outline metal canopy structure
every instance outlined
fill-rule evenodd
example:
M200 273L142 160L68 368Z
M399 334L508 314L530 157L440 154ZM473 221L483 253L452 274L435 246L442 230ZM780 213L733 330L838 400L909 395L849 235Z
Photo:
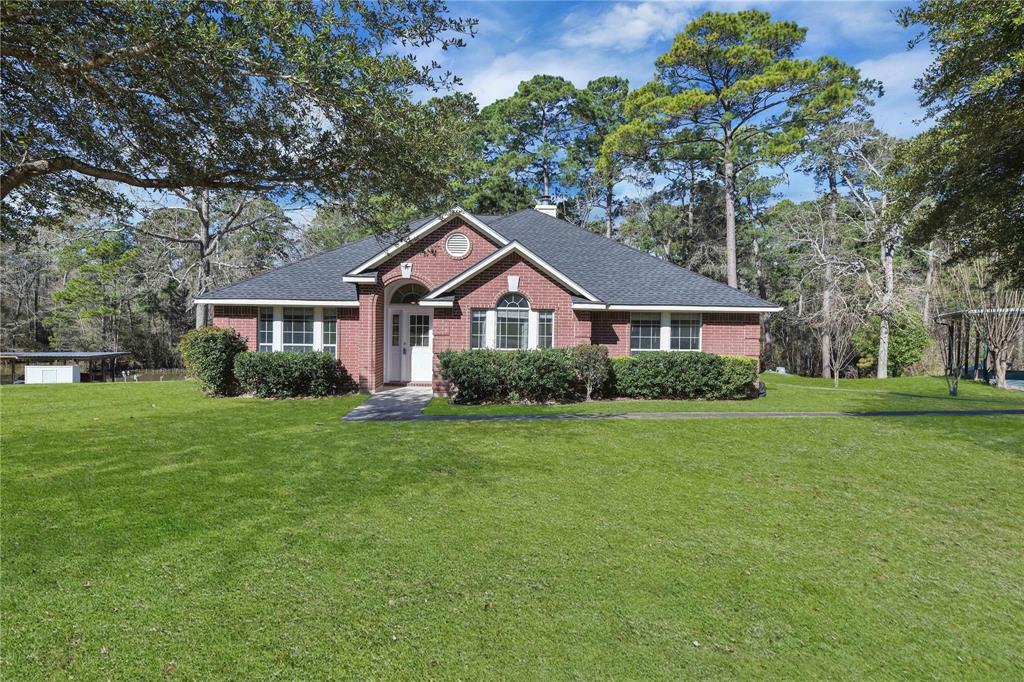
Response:
M109 374L110 380L115 380L115 363L118 358L130 355L127 351L101 351L97 352L83 351L0 351L0 363L11 363L11 382L15 382L15 364L66 364L70 362L77 364L86 363L88 376L90 381L105 381ZM99 363L99 373L93 371L94 363Z
M947 347L944 352L947 358L946 369L947 373L955 369L951 364L950 358L954 357L963 358L961 374L963 378L982 379L988 383L990 376L990 368L988 364L988 348L982 342L977 320L997 314L1013 313L1019 315L1024 314L1024 308L978 308L947 311L936 316L937 321L948 328ZM971 340L972 330L974 335L973 346L973 366L971 362L972 348Z

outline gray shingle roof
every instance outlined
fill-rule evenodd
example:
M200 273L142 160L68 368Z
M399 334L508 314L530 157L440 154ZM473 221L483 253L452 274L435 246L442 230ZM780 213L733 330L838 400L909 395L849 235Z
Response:
M506 238L518 241L596 296L604 303L618 305L667 305L757 307L772 308L773 304L605 237L531 209L527 209L487 223Z
M506 216L476 216L507 239L517 241L596 296L604 303L614 305L646 305L746 307L771 308L773 304L584 229L529 208ZM356 286L342 281L342 276L386 247L377 237L369 237L327 252L297 261L207 294L206 299L357 300ZM411 222L406 228L412 230L426 223L429 218Z

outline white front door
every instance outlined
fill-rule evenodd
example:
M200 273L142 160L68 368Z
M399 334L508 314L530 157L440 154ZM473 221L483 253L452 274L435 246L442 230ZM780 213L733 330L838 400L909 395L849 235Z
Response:
M388 307L386 323L386 382L428 382L432 380L432 313L431 309L410 305L394 305Z

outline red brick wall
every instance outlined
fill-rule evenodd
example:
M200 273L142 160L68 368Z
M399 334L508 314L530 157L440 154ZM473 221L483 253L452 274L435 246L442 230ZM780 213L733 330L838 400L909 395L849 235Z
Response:
M338 360L354 381L359 382L359 347L360 317L358 308L337 308Z
M516 254L510 254L455 289L455 304L453 308L436 310L434 320L435 392L444 393L447 389L438 378L437 354L445 350L462 350L470 348L470 314L472 309L492 309L503 295L509 292L508 277L516 274L519 278L517 293L526 297L532 310L554 310L554 347L566 347L581 343L590 343L590 311L572 311L571 296L560 284Z
M379 281L384 285L401 278L400 265L404 262L412 262L412 279L419 281L429 289L433 289L497 250L498 246L459 219L454 219L446 225L437 228L434 232L395 254L378 267ZM449 255L445 249L445 240L455 230L468 236L471 246L469 254L464 258L456 259Z
M258 314L258 307L252 306L224 306L216 305L214 309L213 326L233 328L246 340L248 350L256 352L258 344L257 324Z
M607 346L611 357L630 355L630 313L618 311L596 311L591 313L592 317L592 343Z
M361 313L358 332L358 372L353 374L362 389L374 390L384 384L384 292L388 285L402 278L401 263L412 262L411 279L423 284L428 290L436 287L497 250L498 246L457 217L424 238L399 251L378 266L379 284L358 286ZM464 258L455 259L445 251L445 240L455 230L466 235L470 242L470 251ZM444 322L434 322L434 349L438 349L440 328L444 326ZM434 311L435 320L444 320L443 313L439 310Z
M704 313L702 317L702 351L726 355L744 355L759 358L760 348L760 327L758 313ZM621 356L630 354L630 313L621 311L593 312L593 343L608 346L610 356Z
M704 313L702 329L702 351L724 355L743 355L758 358L760 353L760 332L759 315L755 313Z

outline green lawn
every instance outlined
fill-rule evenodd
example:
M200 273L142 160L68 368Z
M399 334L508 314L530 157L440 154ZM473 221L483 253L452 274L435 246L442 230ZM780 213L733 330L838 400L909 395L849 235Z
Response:
M446 398L434 398L424 412L429 415L464 415L575 413L685 412L698 411L834 411L867 412L883 410L939 410L1024 409L1024 392L1000 390L984 384L967 381L960 382L960 395L955 398L949 396L945 381L940 377L909 377L884 380L864 379L841 381L838 389L833 387L833 381L787 375L762 374L769 393L762 399L730 401L618 400L550 405L451 405Z
M781 420L462 423L343 423L338 418L362 398L286 401L202 398L190 382L0 388L2 599L0 679L470 679L893 678L1020 679L1024 660L1024 417ZM797 390L804 382L773 383L768 401L790 394L826 410L837 404L890 404L904 399ZM1016 395L965 386L965 398L978 402L1020 401ZM927 380L889 383L897 392L931 390Z

